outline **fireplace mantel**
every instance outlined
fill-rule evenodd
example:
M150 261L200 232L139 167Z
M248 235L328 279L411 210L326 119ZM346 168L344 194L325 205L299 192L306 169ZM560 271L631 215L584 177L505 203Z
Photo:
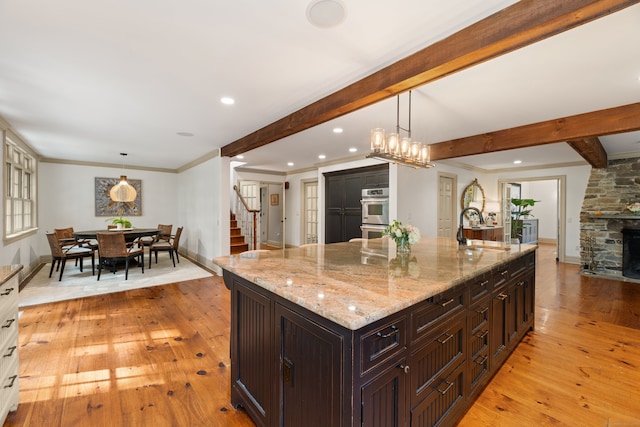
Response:
M640 220L640 215L626 214L603 214L599 215L595 214L590 214L589 216L590 218L599 219L597 218L604 219L609 219L630 220Z

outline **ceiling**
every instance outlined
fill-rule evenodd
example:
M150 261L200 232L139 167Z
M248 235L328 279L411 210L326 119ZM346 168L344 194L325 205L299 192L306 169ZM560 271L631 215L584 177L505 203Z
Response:
M489 0L397 0L391 3L377 0L342 0L347 12L343 22L332 28L317 28L306 19L308 1L290 0L217 2L115 1L99 4L77 0L3 0L0 4L0 116L45 159L120 164L120 152L128 152L127 165L176 170L349 85L516 2ZM640 5L636 5L412 90L411 136L429 144L638 102L640 98L640 60L634 41L640 40ZM245 153L246 168L290 172L364 155L368 150L370 128L395 129L397 105L394 97ZM581 156L563 142L536 147L459 157L456 163L489 170L585 162ZM640 131L599 137L610 158L639 154ZM408 95L400 96L400 126L408 126ZM220 103L221 96L235 98L234 106ZM344 129L340 135L331 132L336 126ZM515 167L516 157L524 162Z

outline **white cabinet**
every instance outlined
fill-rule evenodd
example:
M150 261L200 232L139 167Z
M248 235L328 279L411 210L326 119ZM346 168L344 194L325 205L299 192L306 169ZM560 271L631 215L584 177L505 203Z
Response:
M14 411L18 408L19 396L18 355L18 294L19 288L18 273L23 266L11 266L0 268L0 303L0 425L3 425L9 411Z

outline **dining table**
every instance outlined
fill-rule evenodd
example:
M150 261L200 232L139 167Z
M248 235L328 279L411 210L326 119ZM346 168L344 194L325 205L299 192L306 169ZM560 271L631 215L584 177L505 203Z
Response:
M102 229L96 230L74 231L73 234L76 239L97 239L97 233L118 232L122 232L127 242L132 242L142 237L154 236L160 233L160 229L156 228L126 228L124 229Z

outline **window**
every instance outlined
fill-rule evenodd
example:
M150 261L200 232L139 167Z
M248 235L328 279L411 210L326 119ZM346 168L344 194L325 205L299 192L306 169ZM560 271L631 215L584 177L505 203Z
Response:
M36 162L34 156L30 154L26 146L17 138L13 138L5 134L4 152L5 168L5 178L6 184L5 189L5 238L10 238L36 228L36 206L35 193L36 173Z

